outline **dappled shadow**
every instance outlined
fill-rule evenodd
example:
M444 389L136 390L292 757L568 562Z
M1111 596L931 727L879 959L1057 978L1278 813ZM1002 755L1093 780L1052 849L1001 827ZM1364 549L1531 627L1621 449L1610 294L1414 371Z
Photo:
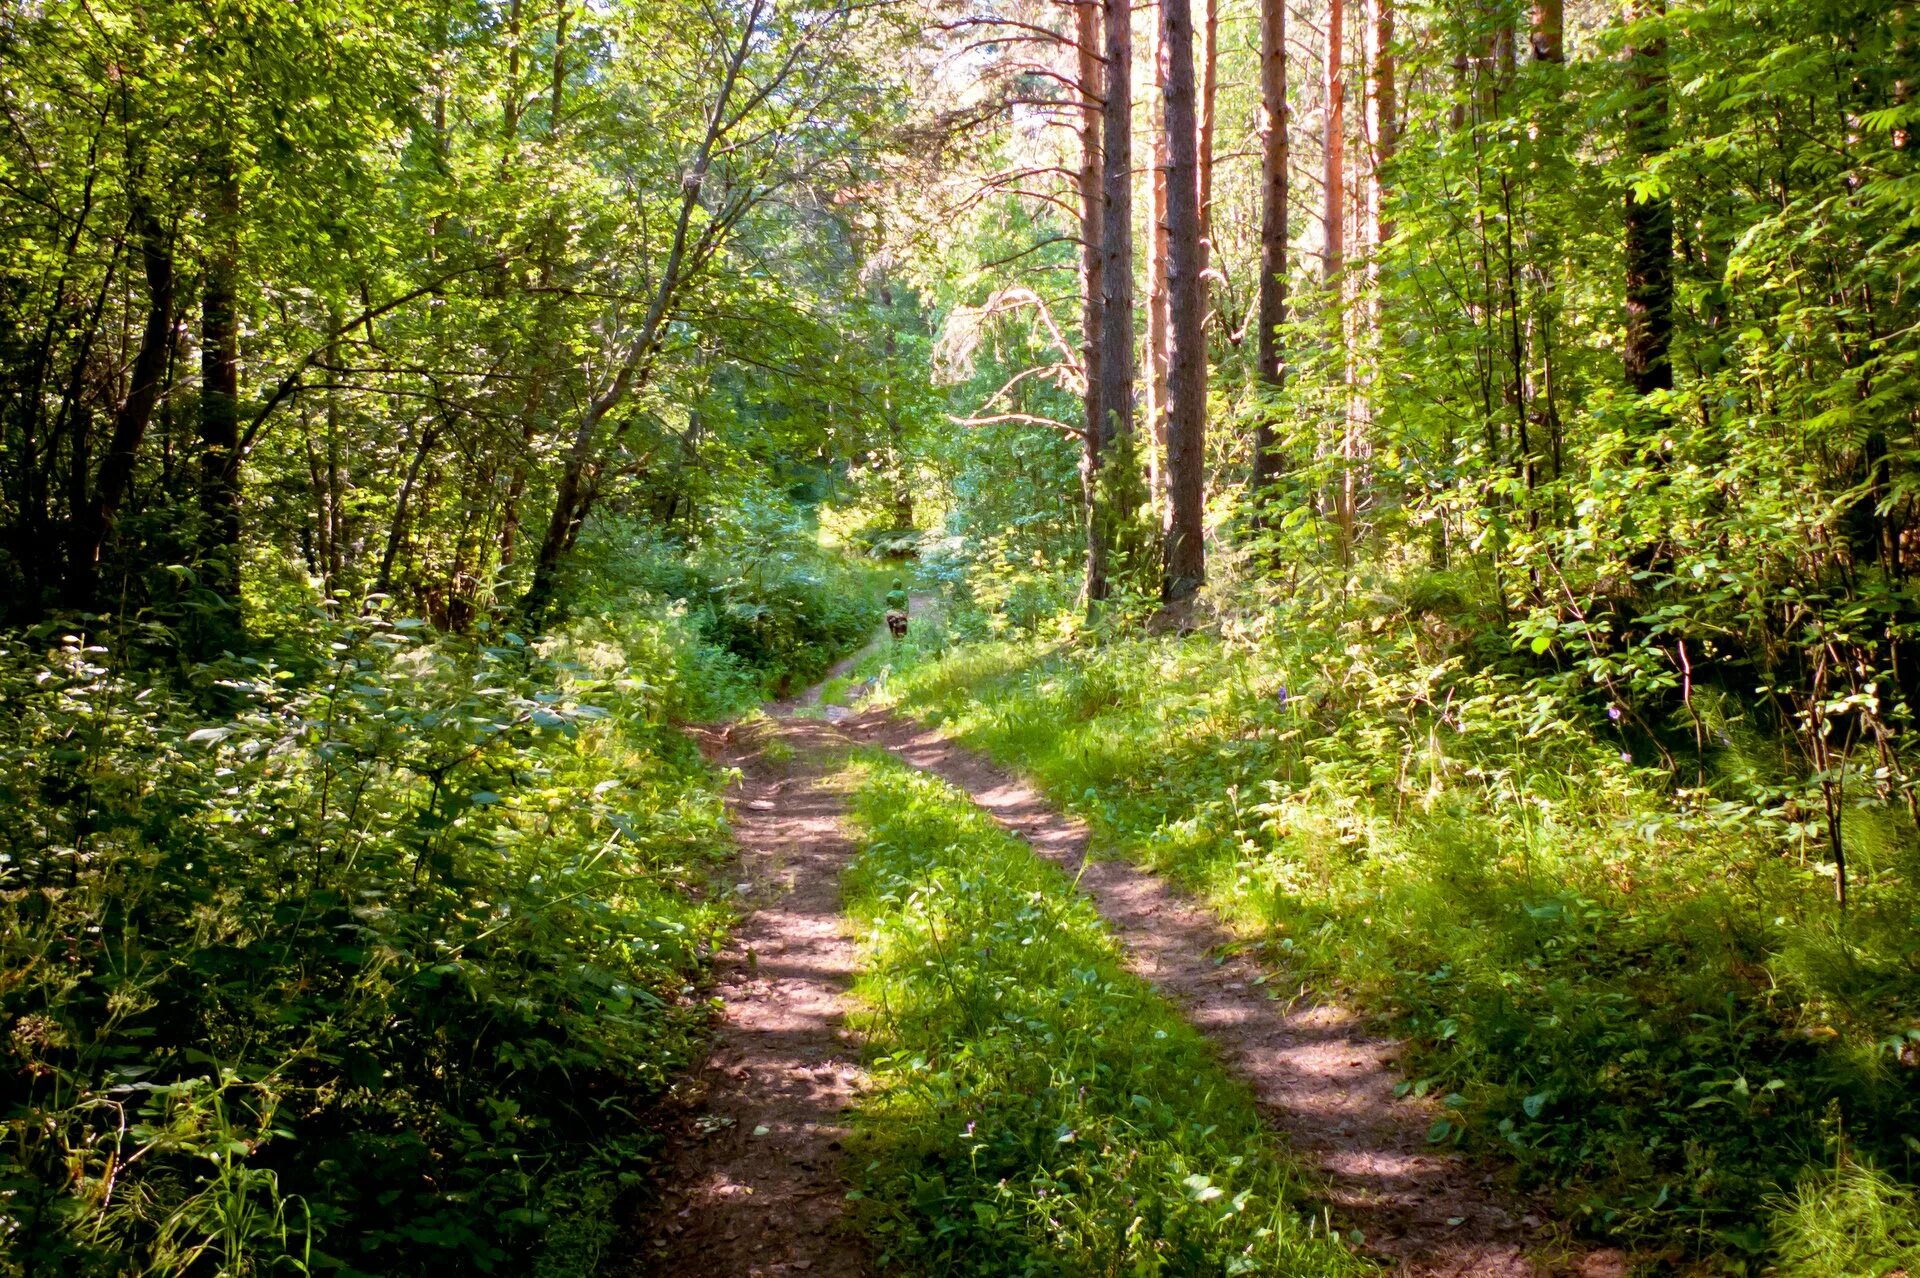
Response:
M725 1006L705 1065L675 1087L677 1129L662 1156L661 1200L643 1223L641 1240L625 1270L628 1274L754 1278L800 1273L844 1278L868 1272L865 1248L844 1222L847 1187L843 1167L848 1114L861 1079L858 1049L844 1023L855 955L841 924L840 873L854 850L841 829L842 798L822 782L827 756L844 742L823 723L780 717L702 734L703 745L718 764L741 769L741 778L727 796L740 857L733 893L747 915L716 962L713 991Z
M1439 1111L1428 1101L1396 1098L1398 1042L1372 1034L1356 1017L1336 1006L1282 1002L1257 965L1243 956L1215 917L1157 876L1120 861L1088 861L1089 832L1084 824L1061 814L1031 786L931 729L869 710L838 725L853 739L878 746L968 792L978 806L1049 859L1071 871L1128 951L1132 968L1180 1006L1191 1023L1208 1036L1230 1068L1251 1087L1267 1116L1319 1170L1324 1197L1337 1226L1361 1231L1366 1247L1402 1274L1433 1278L1530 1278L1542 1274L1614 1278L1630 1268L1619 1252L1576 1248L1544 1216L1497 1190L1486 1166L1426 1143L1427 1129Z

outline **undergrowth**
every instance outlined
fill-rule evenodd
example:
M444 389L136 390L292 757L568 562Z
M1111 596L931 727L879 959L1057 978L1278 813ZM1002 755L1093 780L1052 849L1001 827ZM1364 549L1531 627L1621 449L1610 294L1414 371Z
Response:
M862 931L861 1026L873 1046L873 1088L862 1105L854 1173L884 1266L915 1273L1018 1275L1358 1274L1368 1268L1302 1212L1299 1187L1242 1087L1222 1072L1202 1038L1146 985L1123 970L1116 944L1068 878L974 809L965 796L882 755L870 754L853 771L860 853L846 875L849 911Z
M649 1137L632 1115L682 1059L706 1017L690 983L725 916L696 890L725 844L722 807L697 753L667 722L676 705L672 630L641 618L583 620L537 645L505 632L449 641L414 623L366 619L280 636L273 654L229 659L170 678L84 636L0 643L0 808L0 1023L5 1025L7 1143L0 1152L0 1274L589 1272L611 1239L609 1196L631 1181Z
M1793 1274L1887 1273L1892 1268L1817 1268L1805 1239L1833 1202L1863 1203L1861 1175L1910 1186L1920 1163L1920 950L1913 945L1920 874L1903 816L1863 803L1847 814L1856 896L1843 916L1832 902L1832 874L1747 787L1713 781L1759 765L1728 747L1696 788L1633 762L1634 740L1595 731L1539 685L1396 642L1360 607L1335 624L1283 615L1257 640L1110 635L1098 643L1043 637L890 653L884 698L1034 777L1056 801L1091 819L1102 844L1166 872L1216 905L1271 962L1389 1019L1416 1044L1414 1089L1450 1098L1431 1140L1504 1150L1526 1185L1548 1187L1577 1224L1681 1260L1758 1273L1770 1257L1793 1258ZM1884 1237L1908 1237L1919 1219L1908 1190L1878 1196ZM1724 740L1742 742L1741 724L1725 722Z
M726 512L726 525L694 549L664 541L641 526L606 520L570 565L575 595L583 611L625 613L667 610L693 641L678 648L679 684L692 699L687 716L711 721L743 713L767 698L788 696L820 676L837 657L862 643L880 622L884 567L854 563L819 548L793 513L782 506L750 506Z
M537 641L485 620L466 638L378 612L336 621L300 579L257 571L243 652L188 664L167 628L149 619L0 635L0 1118L0 1275L593 1273L616 1236L621 1196L643 1176L653 1139L641 1115L707 1027L697 978L728 914L705 890L728 841L716 781L677 724L732 713L828 662L867 635L876 613L862 573L838 568L778 526L734 558L600 538L587 561L620 563L570 598L569 621Z

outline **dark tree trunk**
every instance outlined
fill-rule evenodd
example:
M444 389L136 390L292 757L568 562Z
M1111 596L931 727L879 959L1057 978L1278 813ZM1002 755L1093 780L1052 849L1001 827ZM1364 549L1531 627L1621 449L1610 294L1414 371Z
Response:
M173 326L175 283L171 241L145 202L135 198L131 220L141 245L148 298L147 314L126 397L115 414L112 430L91 499L74 508L74 534L70 549L68 588L70 604L77 607L97 606L98 562L114 521L130 487L137 456L167 375Z
M1534 0L1531 10L1531 43L1534 60L1538 62L1560 62L1564 60L1563 44L1564 18L1563 0Z
M1133 518L1111 494L1130 490L1135 477L1106 473L1138 464L1132 445L1135 368L1134 353L1132 230L1131 45L1131 0L1104 0L1105 86L1103 120L1103 192L1101 222L1101 289L1099 423L1089 445L1095 449L1092 477L1094 509L1090 511L1086 591L1091 606L1109 596L1109 550L1121 520Z
M1671 198L1662 194L1639 199L1630 191L1625 206L1625 253L1627 325L1623 370L1634 393L1644 395L1674 387L1670 354L1674 297L1673 254L1674 227ZM1630 46L1628 75L1631 98L1626 117L1626 142L1629 155L1644 167L1667 150L1670 113L1665 38L1658 37ZM1642 18L1664 14L1663 0L1648 0L1632 9L1632 17Z
M1160 14L1167 65L1165 120L1168 163L1166 177L1167 198L1169 367L1167 417L1167 512L1163 599L1171 604L1190 597L1205 583L1204 490L1207 362L1197 146L1198 128L1193 53L1193 24L1188 0L1162 0Z
M390 522L375 587L377 592L386 593L391 591L400 551L404 542L411 507L424 463L439 435L440 423L423 424L397 496L393 515Z
M1290 121L1286 99L1286 0L1263 0L1261 18L1261 81L1263 134L1259 289L1258 294L1257 375L1260 385L1275 394L1284 387L1285 372L1278 330L1287 320L1289 191L1288 178ZM1270 405L1262 405L1256 421L1251 487L1256 504L1267 499L1279 471Z

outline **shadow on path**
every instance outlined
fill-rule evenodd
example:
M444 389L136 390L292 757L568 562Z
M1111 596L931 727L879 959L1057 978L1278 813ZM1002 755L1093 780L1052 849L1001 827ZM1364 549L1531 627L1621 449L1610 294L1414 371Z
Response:
M641 1226L627 1274L680 1278L775 1278L784 1274L849 1278L869 1271L865 1249L843 1220L847 1188L843 1172L846 1117L861 1079L858 1048L843 1025L856 950L841 926L840 874L854 850L840 826L845 802L823 779L845 742L824 723L779 715L767 721L705 734L704 745L716 764L742 770L728 801L740 855L736 893L749 912L716 962L714 993L725 1006L705 1065L676 1088L677 1116L656 1176L662 1199Z
M1072 871L1129 952L1131 967L1170 998L1214 1042L1228 1066L1251 1087L1270 1120L1320 1171L1336 1226L1362 1231L1365 1249L1408 1278L1537 1278L1542 1275L1622 1278L1631 1266L1619 1251L1583 1248L1545 1218L1494 1185L1491 1171L1472 1159L1428 1145L1424 1137L1437 1112L1432 1102L1396 1098L1398 1042L1371 1033L1352 1013L1333 1005L1296 1005L1275 1000L1257 965L1227 948L1234 939L1213 915L1155 875L1121 861L1088 861L1089 832L1083 823L1060 814L1036 789L932 729L868 710L837 724L858 742L878 746L968 792L976 804L1047 858Z

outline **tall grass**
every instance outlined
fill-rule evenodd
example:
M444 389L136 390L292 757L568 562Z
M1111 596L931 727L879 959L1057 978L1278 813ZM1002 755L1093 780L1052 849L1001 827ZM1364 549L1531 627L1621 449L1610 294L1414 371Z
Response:
M1276 633L1260 644L1121 636L1100 644L983 643L896 664L884 696L1035 778L1057 801L1091 819L1103 846L1163 870L1211 902L1279 965L1388 1019L1415 1042L1413 1087L1459 1094L1434 1139L1504 1150L1524 1183L1550 1188L1573 1219L1602 1234L1679 1244L1682 1253L1761 1258L1771 1250L1767 1209L1802 1176L1853 1156L1911 1184L1920 1147L1920 951L1913 943L1920 904L1914 842L1883 809L1849 813L1859 883L1846 917L1833 907L1831 874L1734 787L1679 790L1630 758L1633 743L1595 733L1522 685L1425 665L1382 641L1319 649ZM1730 748L1713 766L1742 766Z

